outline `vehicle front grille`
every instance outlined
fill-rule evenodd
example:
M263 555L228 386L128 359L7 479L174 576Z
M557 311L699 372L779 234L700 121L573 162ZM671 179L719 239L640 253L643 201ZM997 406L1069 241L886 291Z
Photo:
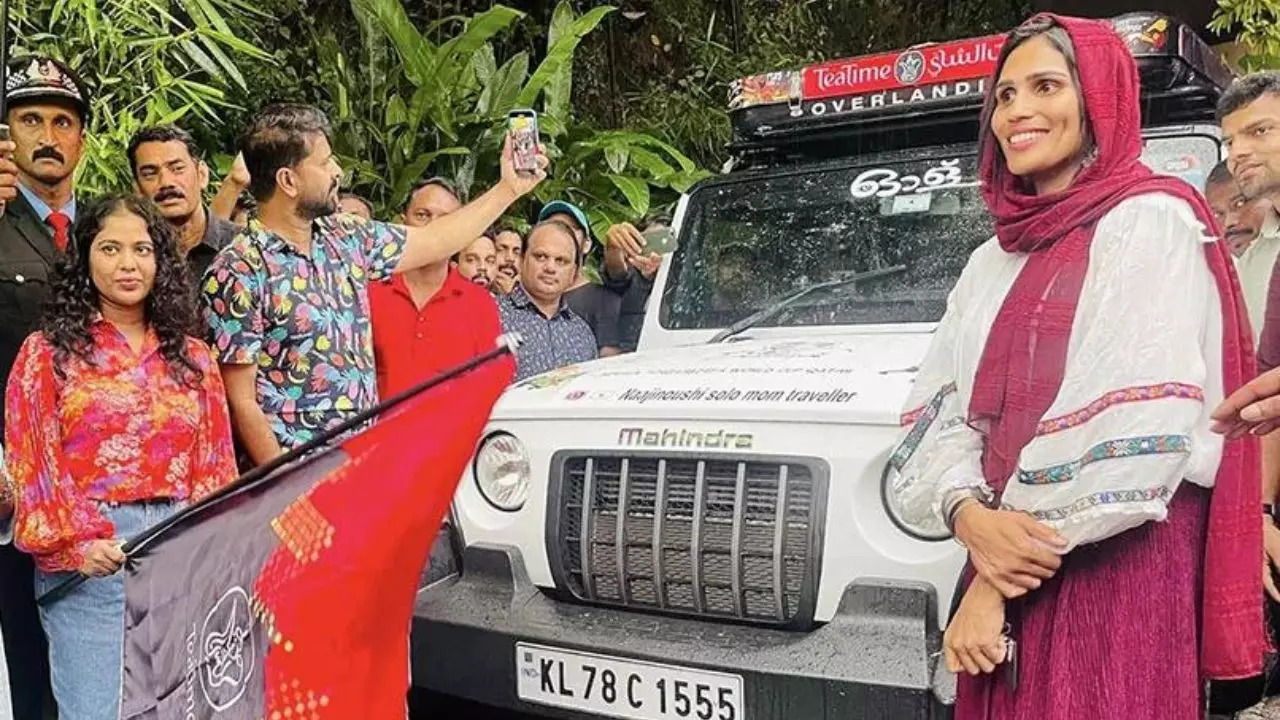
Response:
M826 464L812 459L731 459L639 453L559 453L553 461L548 536L552 568L559 585L568 589L579 601L781 625L811 620L816 597L826 490Z

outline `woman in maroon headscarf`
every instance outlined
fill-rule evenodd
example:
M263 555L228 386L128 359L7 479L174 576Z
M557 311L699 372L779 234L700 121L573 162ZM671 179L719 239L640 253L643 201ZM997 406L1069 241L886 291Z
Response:
M1039 15L1014 31L1006 42L985 108L981 155L984 197L995 220L998 236L974 252L952 295L909 402L911 422L894 457L896 499L909 515L944 522L969 550L968 585L945 635L946 663L960 674L956 719L1190 720L1204 717L1203 680L1257 675L1267 649L1262 616L1259 456L1253 439L1226 445L1209 430L1209 411L1252 372L1253 354L1238 283L1210 210L1197 192L1179 180L1155 175L1141 163L1139 79L1134 61L1109 23ZM1006 637L1017 641L1017 662L1008 662Z

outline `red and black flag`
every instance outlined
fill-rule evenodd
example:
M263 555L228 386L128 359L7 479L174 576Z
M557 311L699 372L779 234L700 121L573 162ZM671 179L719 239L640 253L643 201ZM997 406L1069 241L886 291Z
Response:
M509 356L460 375L388 413L370 429L249 483L242 481L172 519L143 542L128 546L122 720L210 720L404 718L409 680L408 637L418 581L437 531L494 405L513 373Z

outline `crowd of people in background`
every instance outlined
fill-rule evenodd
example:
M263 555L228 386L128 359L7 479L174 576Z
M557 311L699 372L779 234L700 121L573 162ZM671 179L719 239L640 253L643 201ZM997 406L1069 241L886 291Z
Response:
M470 201L447 178L428 177L413 189L397 223L379 221L369 200L340 190L343 171L329 143L329 122L318 109L301 105L274 105L263 109L243 132L232 168L208 202L211 170L189 131L170 125L143 128L126 149L136 192L91 199L76 192L74 176L87 140L90 90L70 67L48 57L28 57L13 63L5 89L13 141L0 144L0 379L8 382L2 411L8 476L0 486L0 524L12 524L12 544L0 545L0 617L12 709L18 720L43 720L55 705L61 720L114 719L118 712L123 612L122 541L233 481L239 473L294 449L399 391L491 349L503 331L522 332L526 343L515 361L517 378L637 347L638 323L659 261L629 223L608 230L625 239L602 253L586 211L567 201L551 202L527 225L503 217L545 177L546 157L539 154L537 171L516 171L505 146L499 183ZM36 607L35 598L77 572L92 578L55 605ZM602 283L588 262L604 267Z
M661 259L649 242L671 222L663 215L605 227L568 199L547 202L528 223L510 224L509 209L545 178L545 156L534 171L516 171L504 146L499 183L473 199L441 176L422 179L393 223L384 221L367 199L343 191L325 115L308 105L267 106L244 130L232 168L209 201L210 169L189 132L173 125L143 128L126 150L136 192L89 198L76 193L74 176L86 142L89 88L61 61L32 56L13 63L5 89L12 140L0 144L0 378L8 382L0 414L8 478L0 486L0 523L12 517L12 544L0 544L0 631L14 718L44 720L55 704L61 720L115 720L119 702L124 602L120 543L134 534L431 375L493 348L501 332L519 332L526 342L514 361L516 381L567 365L635 350ZM1211 438L1207 417L1225 390L1252 376L1251 341L1264 371L1280 365L1280 284L1272 279L1280 249L1280 73L1261 73L1235 83L1219 110L1230 159L1213 171L1202 196L1141 166L1137 74L1128 51L1105 24L1042 17L1016 30L1004 51L984 120L983 181L999 239L974 252L920 374L912 400L935 408L902 460L904 501L941 514L972 554L965 587L945 640L946 665L962 675L957 718L1000 717L1195 717L1203 711L1202 677L1252 673L1266 639L1240 629L1256 608L1240 598L1258 577L1254 559L1230 551L1250 544L1239 516L1260 473L1254 446ZM1090 469L1088 482L1023 479L1004 492L1023 451L1051 456L1097 444L1109 458L1146 456L1142 472ZM1280 531L1270 519L1279 473L1265 472L1264 586L1280 602L1268 562L1280 566ZM1059 534L1034 521L1042 495L1097 514ZM1062 388L1074 407L1123 392L1115 410L1043 426ZM75 573L91 578L55 605L38 607L34 599ZM1022 639L1021 681L994 672L1007 659L1009 631ZM1155 433L1123 446L1105 444L1120 421ZM1280 433L1263 444L1261 468L1280 467ZM1162 681L1133 684L1124 670L1164 667ZM1214 641L1235 637L1238 645L1197 653L1200 628ZM1217 615L1197 594L1205 583L1223 589ZM1212 216L1222 226L1226 245L1202 242ZM1128 515L1104 512L1124 491L1133 495ZM944 492L941 498L909 495L916 482ZM1006 392L1010 378L1031 378L1026 393ZM1067 319L1089 316L1075 336Z

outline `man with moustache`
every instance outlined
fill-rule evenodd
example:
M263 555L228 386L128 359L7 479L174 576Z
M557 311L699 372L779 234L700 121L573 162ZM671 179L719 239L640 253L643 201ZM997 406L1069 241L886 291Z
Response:
M490 237L482 235L456 255L453 261L453 268L464 278L470 280L482 288L489 289L497 269L497 258L496 249L493 241Z
M175 230L179 254L185 257L191 270L193 284L198 286L201 278L217 254L240 230L236 225L213 215L204 203L203 194L209 183L209 171L192 136L183 129L172 126L151 126L139 131L131 140L127 151L137 191L152 200Z
M6 383L19 347L38 322L50 294L52 267L58 255L70 243L70 227L76 216L74 174L83 150L84 130L89 114L89 93L77 75L64 64L46 57L27 57L11 63L4 91L9 105L5 122L9 125L13 142L2 146L14 160L0 159L0 199L6 203L0 222L0 383ZM41 720L52 704L49 687L47 650L34 601L34 572L31 559L8 544L0 544L0 624L7 658L14 714L18 720ZM3 398L0 398L0 431L3 427Z
M497 259L496 270L490 288L495 295L500 296L509 294L515 287L519 280L519 268L523 243L523 238L517 230L505 228L499 230L494 237L494 241Z
M240 141L252 191L259 204L256 224L224 247L206 273L202 290L215 353L219 356L234 428L250 459L259 465L372 407L379 398L368 294L385 277L445 262L491 225L516 200L533 189L545 176L545 157L538 155L540 170L525 174L514 171L509 137L501 155L501 181L472 203L422 228L388 224L336 213L342 170L331 151L328 118L311 106L289 104L268 106L252 122Z
M1280 220L1267 197L1248 198L1241 191L1224 160L1212 170L1206 182L1205 195L1223 230L1223 237L1234 257L1256 343L1261 334L1265 312L1267 293L1273 269L1280 254Z

